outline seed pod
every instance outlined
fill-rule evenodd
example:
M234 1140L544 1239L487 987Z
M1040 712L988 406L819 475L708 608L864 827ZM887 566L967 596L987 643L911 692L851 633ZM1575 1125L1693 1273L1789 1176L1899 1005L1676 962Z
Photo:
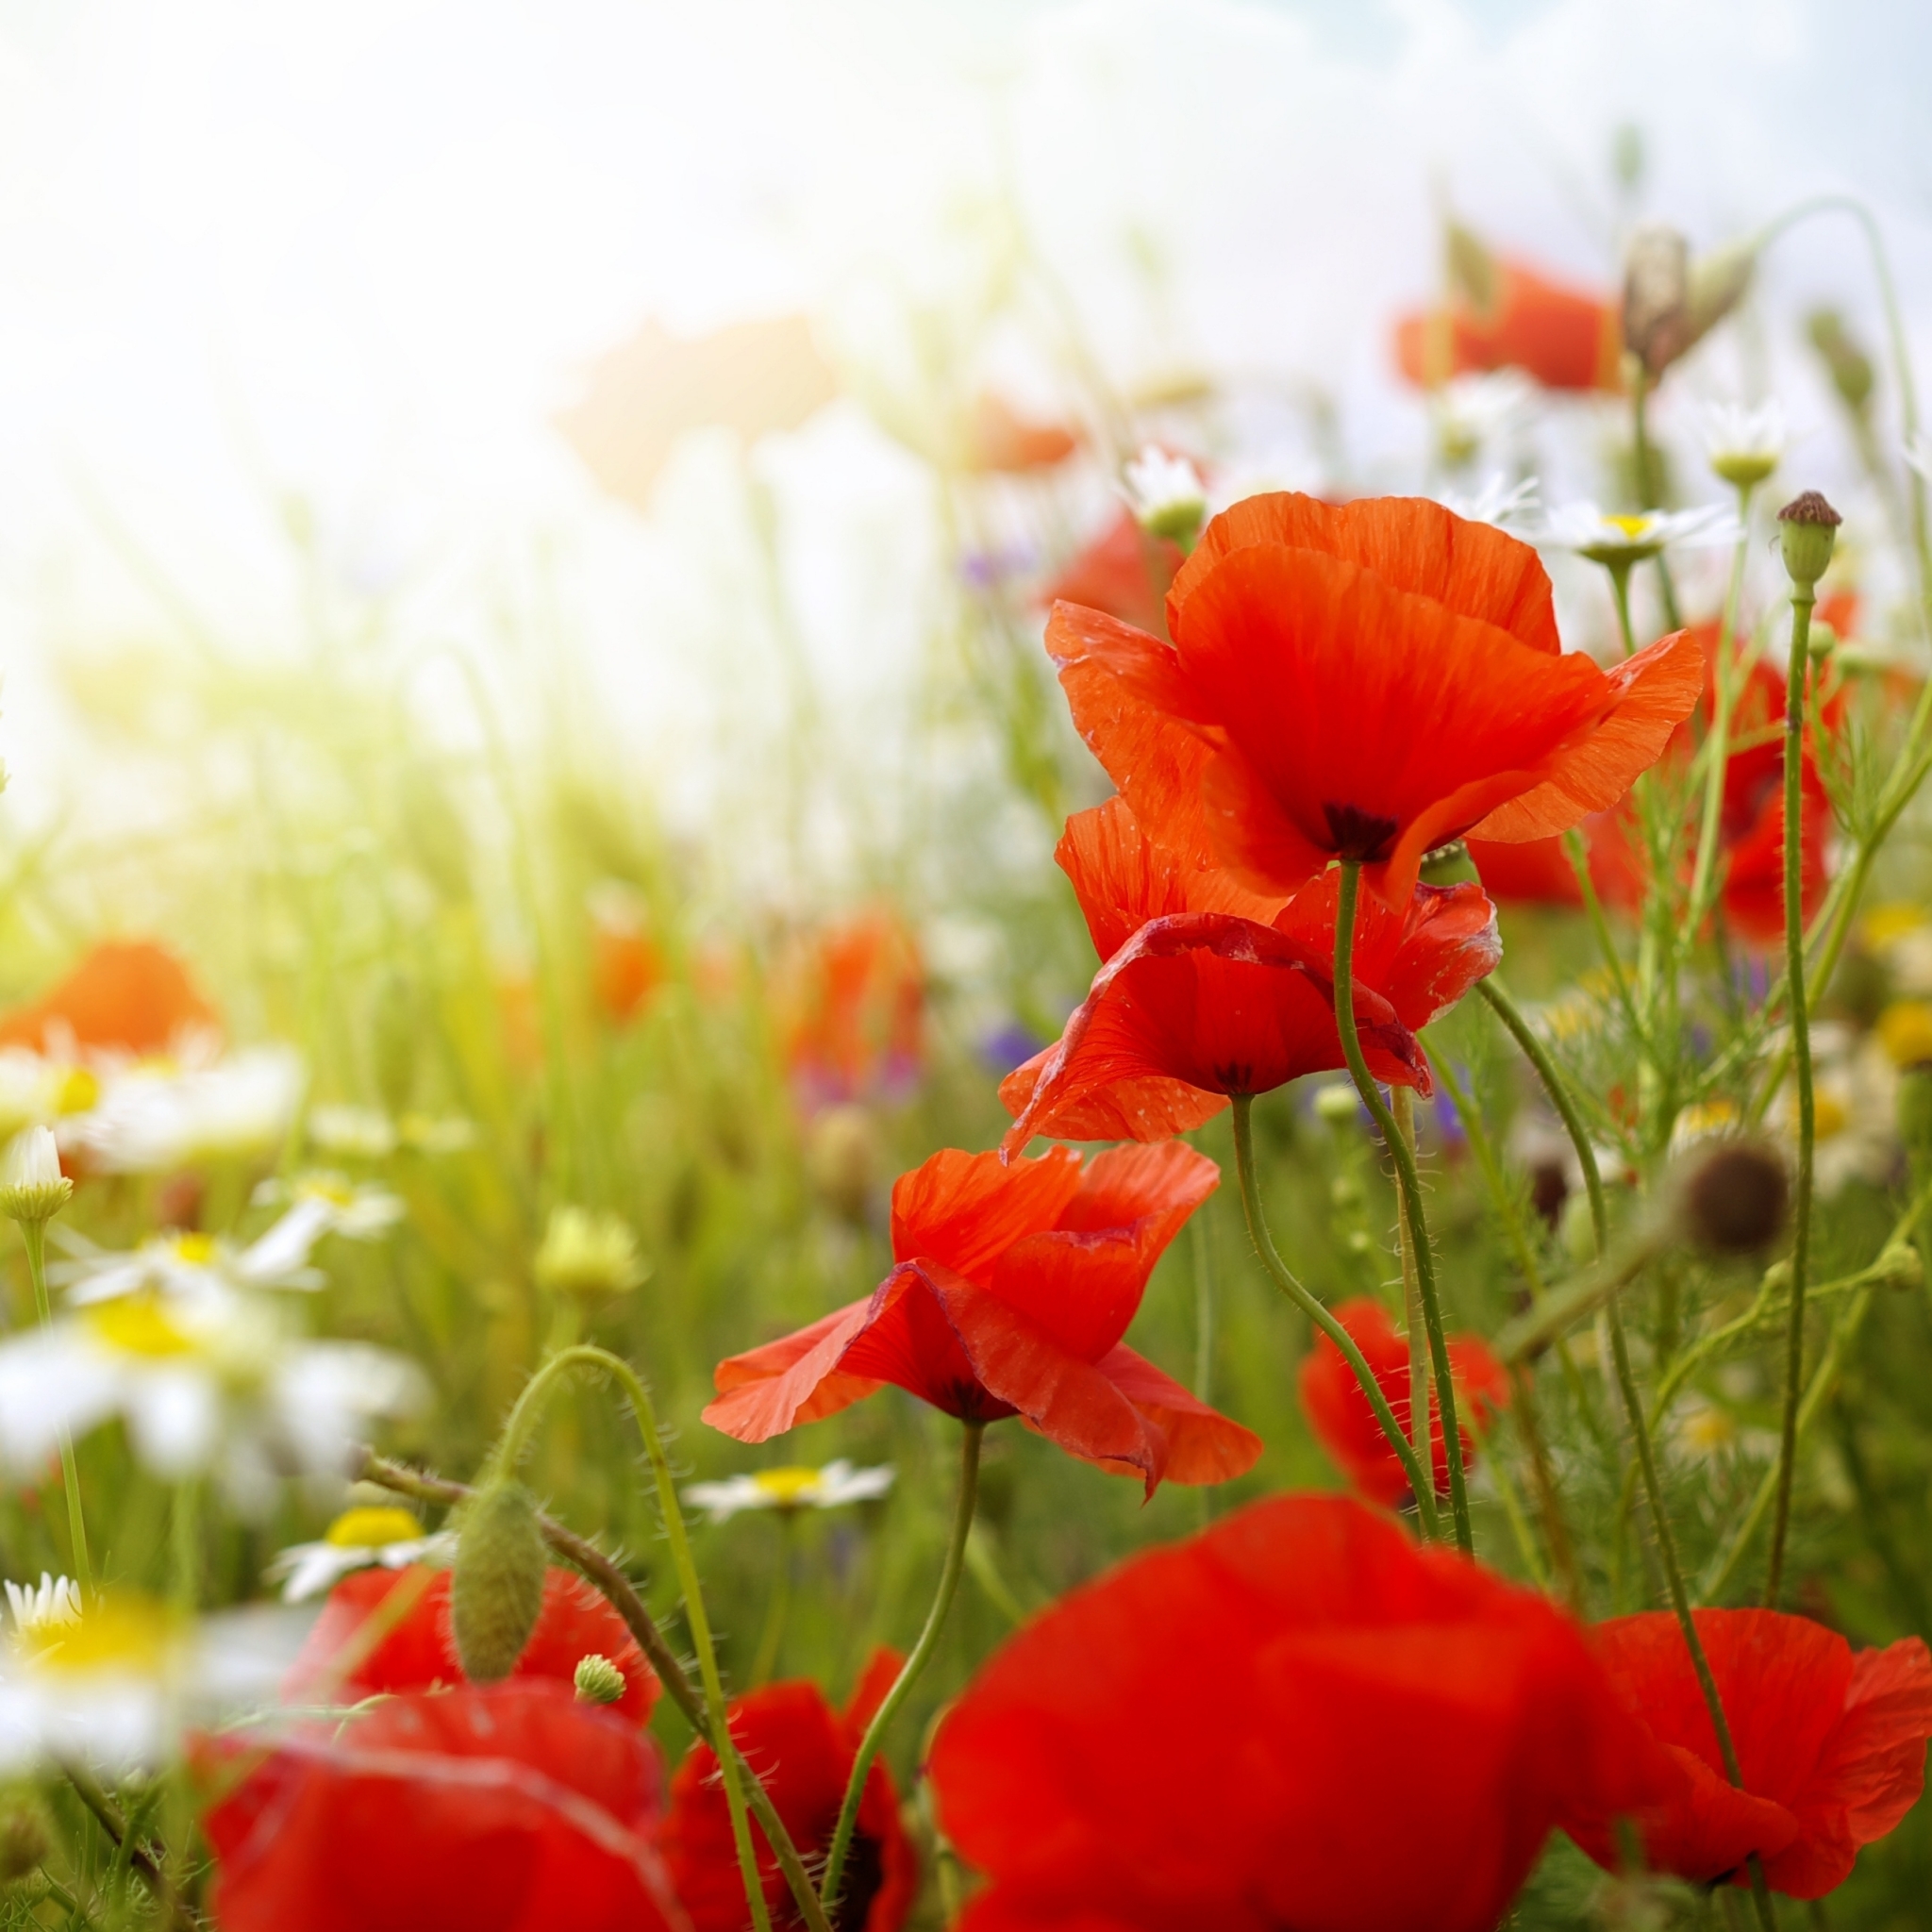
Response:
M1790 1188L1785 1163L1770 1146L1752 1140L1727 1140L1711 1143L1684 1167L1676 1182L1676 1215L1683 1237L1697 1247L1717 1255L1746 1256L1769 1246L1783 1229Z
M1804 590L1810 591L1828 568L1835 545L1836 529L1843 520L1824 496L1816 491L1807 491L1788 504L1778 513L1780 545L1785 567L1793 583Z
M596 1705L610 1705L619 1702L625 1693L626 1681L622 1671L611 1659L600 1654L591 1654L581 1658L574 1671L574 1683L576 1696L579 1701Z
M541 1607L547 1557L534 1500L523 1484L505 1480L480 1491L464 1509L451 1585L452 1625L464 1674L481 1684L508 1677L531 1637Z
M13 1886L34 1872L53 1852L55 1840L51 1822L40 1794L29 1787L20 1787L0 1794L0 1886Z

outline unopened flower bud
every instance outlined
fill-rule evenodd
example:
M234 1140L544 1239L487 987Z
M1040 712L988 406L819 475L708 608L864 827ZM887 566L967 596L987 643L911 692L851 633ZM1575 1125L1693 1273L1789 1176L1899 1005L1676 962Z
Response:
M62 1174L55 1137L49 1128L36 1125L17 1134L9 1144L0 1170L0 1211L19 1223L43 1224L65 1207L73 1192L73 1182Z
M862 1224L884 1160L878 1126L870 1109L857 1102L843 1102L825 1108L814 1117L807 1132L805 1152L808 1173L817 1193L840 1218L855 1225Z
M1354 1120L1359 1111L1360 1104L1356 1089L1351 1083L1339 1081L1323 1086L1316 1091L1313 1105L1318 1117L1332 1124L1340 1125Z
M27 1786L0 1792L0 1886L11 1887L31 1874L52 1855L55 1843L52 1824L40 1793Z
M1750 1255L1773 1243L1784 1225L1790 1189L1785 1164L1770 1147L1751 1140L1723 1140L1707 1144L1685 1165L1676 1181L1676 1215L1683 1236L1695 1246L1718 1255Z
M535 1257L533 1271L538 1284L548 1291L585 1295L627 1292L644 1280L648 1271L640 1255L633 1231L619 1215L562 1205L552 1211L542 1242Z
M1124 469L1124 490L1136 519L1149 534L1191 550L1207 515L1207 491L1193 465L1149 443Z
M1626 254L1623 321L1624 345L1653 379L1688 347L1690 332L1689 242L1681 233L1664 225L1649 224L1632 233Z
M1839 397L1855 417L1866 413L1875 386L1875 373L1869 356L1848 331L1840 315L1829 308L1816 310L1807 320L1807 334L1824 365Z
M608 1657L594 1653L581 1657L575 1669L574 1681L576 1697L580 1701L596 1705L610 1705L619 1702L626 1692L626 1680L621 1669Z
M1924 1260L1917 1247L1908 1242L1899 1242L1887 1247L1872 1265L1869 1274L1874 1285L1901 1291L1916 1290L1924 1284L1925 1274Z
M1780 542L1784 565L1794 585L1810 591L1829 566L1835 544L1835 533L1842 519L1820 491L1807 491L1785 506L1778 513Z
M509 1676L528 1641L541 1610L547 1557L533 1497L521 1483L501 1480L478 1491L463 1511L451 1585L452 1626L462 1669L471 1680L485 1684Z

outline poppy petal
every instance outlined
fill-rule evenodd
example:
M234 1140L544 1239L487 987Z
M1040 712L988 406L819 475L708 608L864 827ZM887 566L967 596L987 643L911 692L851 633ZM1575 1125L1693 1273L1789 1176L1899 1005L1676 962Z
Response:
M1074 1141L1159 1141L1200 1126L1228 1106L1227 1098L1164 1075L1121 1078L1054 1107L1050 1131L1055 1137ZM1002 1104L1016 1117L1026 1111L1043 1071L1058 1051L1058 1043L1043 1048L1004 1078L998 1091Z
M1257 1435L1217 1412L1123 1342L1112 1349L1095 1365L1142 1415L1158 1426L1167 1441L1165 1479L1184 1485L1220 1483L1244 1474L1257 1460L1264 1445Z
M874 1318L881 1290L873 1295L838 1310L792 1335L723 1360L713 1374L718 1395L702 1412L704 1422L744 1442L762 1442L800 1423L822 1419L877 1391L882 1380L843 1372L838 1366L853 1342Z
M895 1260L930 1259L971 1278L981 1280L1000 1255L1021 1236L1051 1228L1081 1183L1081 1159L1071 1150L1058 1148L1036 1159L1004 1162L998 1155L946 1149L898 1179L892 1191L892 1237Z

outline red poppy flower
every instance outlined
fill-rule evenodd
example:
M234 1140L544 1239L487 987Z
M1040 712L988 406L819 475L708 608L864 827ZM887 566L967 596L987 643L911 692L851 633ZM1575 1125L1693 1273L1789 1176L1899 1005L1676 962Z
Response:
M1212 520L1168 595L1171 645L1096 612L1057 605L1046 635L1079 727L1143 824L1165 841L1170 816L1204 812L1217 853L1257 889L1291 892L1340 856L1360 859L1386 904L1406 907L1426 850L1470 832L1511 842L1560 831L1618 801L1696 703L1704 673L1695 640L1676 632L1605 673L1584 655L1559 649L1548 576L1527 544L1421 499L1374 498L1339 508L1283 492L1248 499ZM1206 749L1196 776L1174 762L1144 775L1134 754L1160 727L1188 729Z
M398 1571L369 1569L352 1573L334 1585L290 1673L283 1690L289 1701L352 1702L370 1695L428 1690L465 1683L451 1626L451 1572L412 1565ZM546 1572L542 1605L536 1625L512 1674L516 1678L549 1678L571 1686L577 1663L588 1655L606 1656L625 1676L625 1696L611 1707L638 1724L648 1717L661 1686L616 1609L576 1573L554 1566ZM391 1592L400 1592L394 1611L384 1613Z
M605 1016L620 1026L637 1017L666 978L664 957L648 930L641 907L626 892L615 891L594 895L591 912L591 986L596 1004Z
M907 1090L916 1081L923 1060L924 973L916 942L892 913L875 909L814 936L782 971L777 1001L787 1065L806 1110Z
M176 1043L182 1034L218 1027L218 1016L194 984L185 965L170 950L152 941L111 941L99 942L64 979L39 1000L0 1018L0 1044L49 1053L72 1045L140 1055L158 1054Z
M998 1154L943 1150L895 1183L892 1199L893 1270L872 1294L787 1337L721 1362L706 1422L750 1443L834 1413L891 1382L960 1419L991 1421L1017 1414L1069 1453L1120 1473L1140 1472L1149 1494L1163 1477L1185 1483L1220 1482L1245 1472L1260 1454L1259 1439L1201 1404L1123 1342L1154 1265L1182 1224L1219 1181L1215 1164L1175 1141L1105 1152L1085 1167L1070 1148L1006 1163Z
M343 1724L306 1726L275 1743L264 1757L235 1737L202 1745L196 1759L205 1775L246 1772L240 1784L208 1810L203 1824L216 1857L212 1915L227 1932L548 1932L566 1920L575 1932L683 1932L684 1923L653 1840L660 1813L660 1775L655 1747L636 1726L577 1701L565 1686L532 1680L390 1698Z
M1099 610L1164 639L1166 635L1165 596L1185 558L1177 543L1149 534L1130 510L1123 508L1102 534L1082 550L1041 593L1042 604L1064 601Z
M1017 473L1053 467L1066 459L1079 446L1076 437L1062 425L1025 421L999 395L988 391L975 402L969 427L966 467L976 472Z
M835 1712L817 1685L805 1680L774 1684L737 1699L729 1707L730 1730L808 1865L816 1869L828 1850L863 1730L897 1677L903 1660L895 1652L876 1651L845 1712ZM694 1744L673 1779L671 1807L661 1841L666 1866L695 1932L742 1932L746 1918L744 1892L715 1753L703 1741ZM867 1779L834 1923L839 1932L897 1932L910 1911L918 1887L917 1856L901 1824L896 1791L884 1761L875 1760ZM794 1932L804 1922L754 1820L761 1876L775 1932Z
M1432 388L1457 375L1518 368L1548 389L1617 391L1621 387L1621 317L1614 302L1557 283L1520 260L1492 260L1493 294L1487 307L1464 298L1447 312L1408 314L1398 321L1395 339L1398 366L1411 384Z
M1119 798L1071 819L1056 855L1074 885L1104 964L1058 1042L1006 1077L1000 1096L1016 1117L1002 1148L1016 1153L1035 1135L1153 1140L1200 1124L1235 1094L1263 1092L1306 1074L1346 1064L1333 1011L1332 980L1339 875L1319 878L1286 904L1249 892L1229 871L1196 867L1147 838L1127 804ZM1492 908L1477 886L1415 887L1405 918L1369 899L1358 915L1354 976L1357 1021L1371 1070L1382 1080L1432 1091L1426 1061L1412 1032L1463 994L1500 957Z
M1745 1861L1756 1853L1772 1889L1800 1900L1824 1896L1850 1875L1859 1847L1890 1834L1921 1795L1932 1723L1932 1655L1917 1637L1855 1655L1842 1636L1801 1617L1758 1609L1702 1609L1693 1613L1730 1729L1742 1777L1741 1790L1730 1784L1687 1645L1673 1615L1651 1611L1597 1625L1597 1650L1626 1705L1662 1748L1667 1782L1640 1823L1650 1864L1698 1883L1748 1882ZM1613 1862L1607 1831L1577 1830L1578 1842L1601 1864Z
M1418 1548L1393 1520L1349 1498L1296 1495L1258 1502L1189 1541L1137 1557L1041 1615L986 1664L942 1723L930 1764L945 1830L962 1857L991 1879L959 1919L959 1932L1279 1932L1491 1931L1555 1826L1631 1810L1649 1793L1648 1754L1576 1627L1548 1602L1445 1550Z
M1299 1388L1304 1413L1322 1445L1358 1493L1384 1505L1395 1505L1410 1488L1400 1460L1384 1437L1367 1399L1339 1347L1319 1333L1300 1368ZM1397 1421L1407 1428L1410 1415L1409 1348L1380 1304L1363 1297L1341 1304L1332 1311L1360 1349ZM1447 1345L1460 1409L1483 1429L1507 1404L1509 1392L1504 1369L1479 1337L1453 1337ZM1431 1426L1435 1488L1440 1496L1449 1491L1447 1454L1438 1398L1431 1384ZM1474 1463L1475 1441L1465 1433L1461 1451L1465 1470Z

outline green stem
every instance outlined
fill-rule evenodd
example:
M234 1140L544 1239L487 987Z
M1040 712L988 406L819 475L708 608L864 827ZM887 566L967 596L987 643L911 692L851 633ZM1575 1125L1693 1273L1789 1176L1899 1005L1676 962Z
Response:
M1453 1376L1435 1279L1435 1268L1416 1163L1371 1074L1364 1057L1354 1014L1352 959L1361 860L1342 859L1336 929L1334 1009L1344 1056L1357 1090L1382 1133L1396 1165L1402 1208L1414 1256L1418 1291L1428 1339L1445 1446L1451 1508L1457 1545L1466 1554L1473 1554L1474 1541L1463 1466L1462 1444Z
M514 1471L543 1402L564 1374L579 1368L600 1370L617 1382L631 1405L652 1470L706 1698L712 1746L720 1768L741 1871L756 1932L770 1932L770 1917L750 1830L739 1758L728 1731L728 1715L710 1627L670 1466L648 1392L633 1369L618 1356L598 1346L577 1345L548 1358L533 1374L514 1405L490 1465L492 1474L507 1475Z
M1636 649L1635 637L1629 604L1629 578L1633 566L1629 561L1608 563L1606 567L1610 576L1622 640L1625 657L1634 656Z
M1233 1133L1239 1183L1252 1244L1275 1285L1343 1355L1378 1424L1409 1481L1425 1536L1437 1534L1434 1484L1425 1478L1412 1446L1355 1340L1330 1311L1290 1271L1276 1249L1263 1215L1253 1151L1251 1117L1253 1095L1238 1094L1232 1097Z
M78 1472L71 1435L64 1427L58 1434L58 1448L70 1533L71 1559L84 1602L92 1599L95 1591L86 1533ZM45 1270L43 1221L22 1221L19 1225L26 1254L39 1318L44 1329L52 1325L52 1312Z
M779 1513L778 1529L780 1543L777 1566L764 1624L748 1682L754 1690L768 1682L775 1671L789 1610L795 1557L794 1540L796 1511L787 1509Z
M1407 1329L1410 1437L1418 1464L1427 1469L1432 1461L1429 1369L1426 1334L1423 1317L1413 1247L1401 1216L1397 1220L1398 1249L1405 1289L1405 1322ZM1397 1131L1414 1159L1413 1092L1405 1087L1391 1091L1391 1110Z
M1574 828L1562 835L1565 847L1594 937L1627 1023L1641 1047L1645 1043L1646 1035L1634 1003L1625 969L1591 873L1588 844L1582 830Z
M1797 1418L1803 1381L1807 1274L1812 1201L1815 1118L1802 903L1802 740L1810 619L1816 587L1797 582L1792 590L1784 758L1783 838L1786 951L1792 1059L1797 1086L1799 1141L1790 1270L1790 1301L1776 1491L1764 1600L1766 1607L1775 1608L1783 1578L1795 1462Z
M914 1649L866 1729L854 1760L824 1869L822 1893L831 1909L837 1911L841 1885L870 1769L880 1749L886 1732L935 1650L958 1584L976 1504L980 1453L985 1423L967 1419L963 1424L959 1480L954 1518L937 1592Z
M1754 486L1745 483L1738 489L1740 535L1734 553L1715 656L1713 716L1705 743L1705 795L1686 923L1693 940L1708 909L1708 901L1714 891L1736 681L1731 658L1748 550L1750 504Z

